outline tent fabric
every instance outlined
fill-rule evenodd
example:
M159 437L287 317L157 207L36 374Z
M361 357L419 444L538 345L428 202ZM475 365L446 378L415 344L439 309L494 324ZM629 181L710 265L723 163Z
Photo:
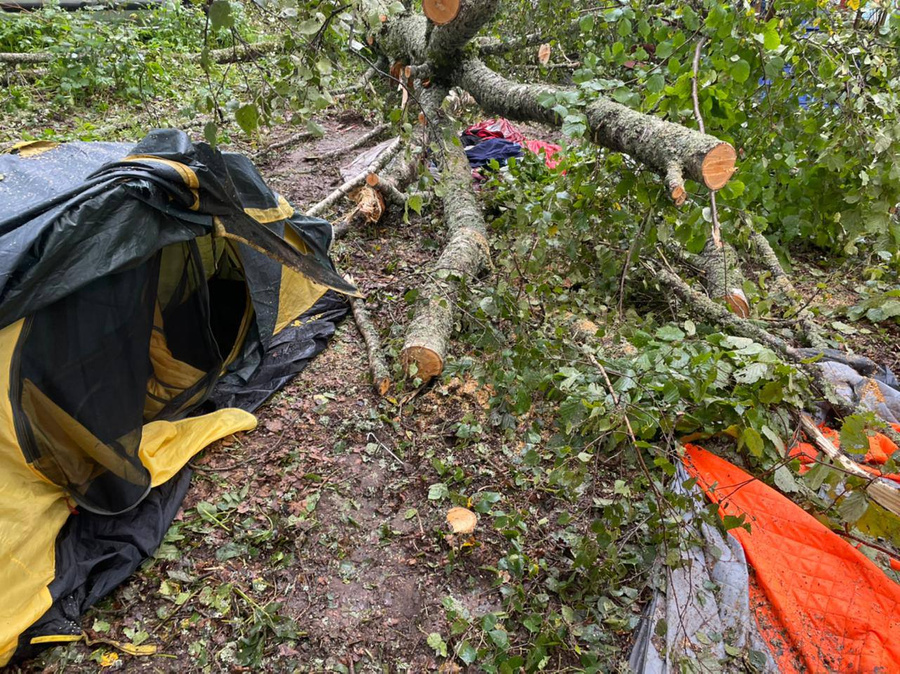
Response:
M337 272L328 255L333 233L329 222L299 215L285 199L269 189L248 159L193 143L182 132L159 129L133 148L123 144L68 143L32 156L0 156L0 343L0 373L7 395L0 398L0 581L5 589L0 608L0 665L78 633L80 614L131 574L159 545L184 496L190 477L187 460L217 439L256 426L252 411L320 352L349 308L341 293L357 293Z
M740 542L752 570L750 592L758 624L782 672L900 672L900 588L864 555L788 499L734 465L695 445L685 445L685 465L709 498L719 505L720 516L744 517L751 531L739 527L728 532Z
M877 433L868 438L869 450L863 455L856 454L845 451L844 453L861 463L861 467L878 477L884 477L900 483L900 474L892 473L883 473L874 466L883 465L897 451L897 447L885 434ZM801 475L808 472L819 459L819 449L814 445L807 442L798 442L789 450L789 457L798 459L801 465L799 471ZM840 449L840 433L822 424L819 427L823 434L831 441L835 448ZM893 430L900 432L900 424L891 424Z
M743 549L736 539L699 520L691 510L683 513L683 528L697 544L690 543L680 551L680 565L663 565L662 578L641 621L629 659L629 667L637 674L663 674L680 671L680 663L687 659L697 664L699 669L720 670L719 663L726 659L725 643L742 651L757 667L757 671L769 673L777 672L772 656L758 629L750 609L749 572ZM671 491L692 498L697 504L705 497L695 483L687 488L689 478L683 466L677 466Z

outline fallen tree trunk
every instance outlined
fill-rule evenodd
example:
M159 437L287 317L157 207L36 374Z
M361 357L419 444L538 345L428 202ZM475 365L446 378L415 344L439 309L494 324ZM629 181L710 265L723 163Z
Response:
M789 277L783 268L777 256L765 236L752 229L752 224L750 224L751 229L750 242L757 254L757 258L772 275L773 281L777 289L787 297L795 301L801 299ZM807 309L803 307L798 311L797 316L803 335L810 346L817 349L828 348L828 343L821 329Z
M347 195L357 203L357 207L333 226L334 238L344 237L349 231L366 223L380 220L384 211L394 208L405 208L408 196L402 191L416 178L419 163L417 157L407 154L400 154L391 161L382 173L369 173L365 179L365 185ZM366 210L360 208L360 201L370 201L374 192L381 198L382 211L373 219Z
M459 86L469 92L484 110L515 120L539 122L559 126L563 120L551 107L545 107L541 101L569 91L554 86L514 82L493 71L477 58L463 55L463 46L492 15L496 8L496 0L470 0L461 5L459 13L447 24L436 26L425 18L408 10L396 16L384 20L372 43L392 61L406 63L416 67L427 65L433 73L432 80L447 88ZM638 112L608 99L599 99L586 108L585 112L592 141L609 149L626 153L664 177L674 200L683 202L685 177L694 180L715 191L725 185L734 171L736 153L731 145L712 136ZM368 0L376 8L383 6L376 0Z
M731 245L723 242L721 246L717 246L711 237L707 242L703 252L696 259L704 272L704 284L710 297L717 300L724 300L731 311L741 318L748 318L750 314L749 304L742 288L745 279L742 272L737 254Z
M332 159L344 155L369 143L385 132L391 126L387 123L383 123L378 125L352 143L335 149L316 156L312 156L305 158L308 160L319 161Z
M442 372L454 324L461 285L475 278L490 265L490 254L485 221L472 186L471 169L467 158L461 147L451 136L452 129L440 118L439 105L447 94L447 89L429 90L427 113L433 124L428 135L439 140L443 156L442 184L445 191L443 199L444 217L449 234L449 239L441 255L430 272L430 278L421 289L414 316L409 326L401 355L403 365L409 376L417 376L425 383Z

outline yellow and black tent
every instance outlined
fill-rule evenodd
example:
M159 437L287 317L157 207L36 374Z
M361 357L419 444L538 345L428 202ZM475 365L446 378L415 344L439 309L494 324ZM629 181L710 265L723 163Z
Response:
M0 666L50 644L78 639L82 612L124 580L159 545L188 488L190 457L218 438L256 426L251 412L321 350L348 309L344 295L357 291L338 274L328 256L332 233L329 223L300 215L265 183L247 158L193 143L182 132L159 129L134 146L112 143L67 143L40 153L0 156L0 462Z

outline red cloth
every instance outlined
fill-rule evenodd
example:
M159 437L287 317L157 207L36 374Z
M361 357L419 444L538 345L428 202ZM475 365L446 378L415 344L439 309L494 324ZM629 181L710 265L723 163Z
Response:
M491 138L502 138L519 144L524 146L525 140L524 135L520 132L507 120L502 118L485 120L469 127L464 132L484 139Z
M552 158L561 150L560 146L540 140L526 140L524 147L535 154L540 155L542 149L545 154L544 158L546 166L551 169L555 169L561 160Z
M741 543L752 570L750 586L751 606L755 611L760 629L782 673L809 672L900 672L900 587L886 576L872 561L784 496L730 463L694 445L685 445L685 465L711 500L720 506L719 515L743 516L751 531L738 527L729 532Z

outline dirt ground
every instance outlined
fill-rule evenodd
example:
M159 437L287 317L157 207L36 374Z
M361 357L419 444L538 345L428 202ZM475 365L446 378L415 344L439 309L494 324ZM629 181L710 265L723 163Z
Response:
M245 671L437 672L443 660L426 640L432 632L449 633L443 603L450 596L474 616L501 611L501 594L487 568L494 566L504 546L487 531L474 545L461 548L446 536L446 503L429 498L429 486L440 480L433 461L455 450L454 424L465 418L484 418L487 394L472 381L456 379L419 390L396 390L382 400L371 390L365 351L352 319L344 320L328 348L298 377L258 411L259 429L218 443L196 458L193 486L162 548L130 580L86 616L83 624L91 638L158 645L158 655L136 659L100 642L92 647L79 643L52 650L19 671L93 672L101 668L156 672ZM333 248L338 267L352 274L369 297L367 304L393 362L400 344L409 308L403 296L421 282L421 271L439 249L440 229L434 210L426 208L424 217L415 216L406 225L396 212L380 225L351 233ZM307 208L341 183L338 168L355 154L324 162L307 159L350 143L368 130L367 121L355 114L324 119L325 138L299 144L260 165L271 185L300 208ZM847 273L821 270L814 259L804 259L794 279L824 312L854 299ZM471 492L503 488L509 457L499 451L466 452ZM856 349L900 370L896 327L878 328L861 323L849 340ZM257 666L241 666L255 648ZM461 671L454 664L439 671Z

